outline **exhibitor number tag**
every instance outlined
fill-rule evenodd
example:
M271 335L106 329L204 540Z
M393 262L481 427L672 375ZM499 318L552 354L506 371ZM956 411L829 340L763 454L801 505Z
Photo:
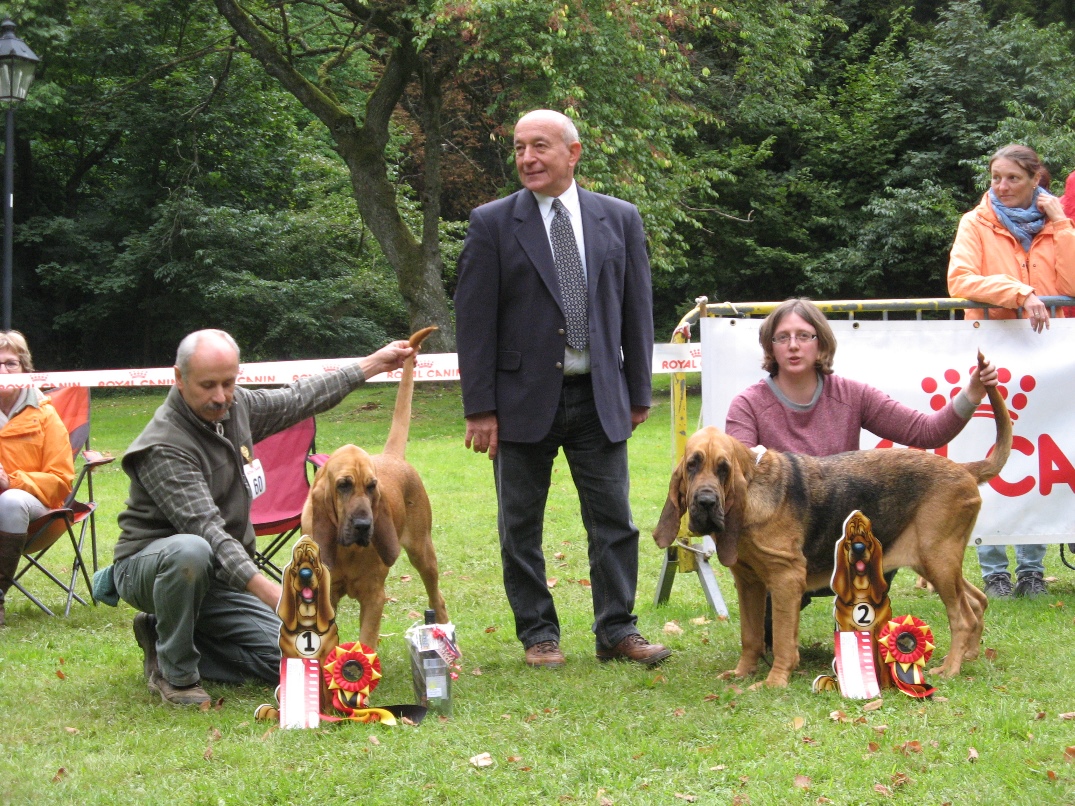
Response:
M256 458L244 465L244 469L250 490L252 494L252 498L256 499L265 492L267 486L265 473L260 460Z

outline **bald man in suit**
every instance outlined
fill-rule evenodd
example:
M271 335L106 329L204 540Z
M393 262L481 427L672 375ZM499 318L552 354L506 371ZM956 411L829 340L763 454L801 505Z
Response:
M516 165L523 189L505 198L474 209L458 267L456 301L458 350L466 423L465 445L492 458L499 510L498 523L505 588L528 666L554 668L564 665L558 617L547 580L542 544L544 511L555 456L562 447L578 492L588 542L597 658L653 665L669 657L671 651L640 636L633 611L637 579L638 531L631 518L626 439L647 417L651 401L652 289L641 218L633 204L578 188L573 176L583 148L572 120L552 110L537 110L520 117L514 132ZM582 270L575 283L566 264Z

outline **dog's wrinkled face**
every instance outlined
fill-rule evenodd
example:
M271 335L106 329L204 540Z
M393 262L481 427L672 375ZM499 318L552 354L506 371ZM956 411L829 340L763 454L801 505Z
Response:
M687 500L688 526L692 532L699 535L721 533L725 530L726 491L732 468L731 462L726 455L697 448L686 455L684 464L685 480L688 492Z
M336 539L340 546L369 546L373 537L374 517L379 498L378 482L371 459L367 453L354 446L353 450L335 452L325 466L326 492L331 498L331 506L335 513L337 532Z

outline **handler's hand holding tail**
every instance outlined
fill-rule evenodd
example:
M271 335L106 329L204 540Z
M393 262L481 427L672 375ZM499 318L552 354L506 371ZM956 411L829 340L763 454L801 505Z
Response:
M390 372L402 368L404 361L416 352L406 339L392 342L359 361L360 366L367 379L384 372Z
M987 387L996 387L999 382L999 376L996 367L990 362L985 359L983 354L978 351L978 367L970 371L970 381L966 390L967 397L977 406L985 397Z
M495 411L472 415L466 418L465 447L480 453L488 453L490 459L496 458L498 443L498 423Z

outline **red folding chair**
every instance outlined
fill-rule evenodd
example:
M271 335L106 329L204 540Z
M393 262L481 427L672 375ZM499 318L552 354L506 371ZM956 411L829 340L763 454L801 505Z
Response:
M290 541L301 528L301 515L310 487L306 464L313 451L316 428L315 418L310 417L255 444L254 455L260 460L266 476L266 491L253 501L251 517L256 536L260 537L273 535L265 549L256 549L254 558L256 565L268 575L280 582L282 570L272 562L273 557Z
M82 574L92 601L92 587L83 554L84 543L88 530L91 539L93 570L97 571L97 540L95 520L96 503L93 494L92 473L97 467L113 462L114 458L89 449L90 413L90 390L84 387L67 387L47 392L53 404L68 430L73 455L76 460L81 456L83 463L63 507L50 510L47 514L31 522L28 528L29 539L23 551L25 562L14 578L14 586L48 615L56 615L19 581L30 570L36 568L67 593L65 616L69 615L73 599L83 604L88 604L75 590L78 574ZM69 536L73 552L70 582L67 584L41 563L41 558L65 533ZM79 492L85 480L88 500L84 502L77 500ZM74 533L78 526L78 538Z

